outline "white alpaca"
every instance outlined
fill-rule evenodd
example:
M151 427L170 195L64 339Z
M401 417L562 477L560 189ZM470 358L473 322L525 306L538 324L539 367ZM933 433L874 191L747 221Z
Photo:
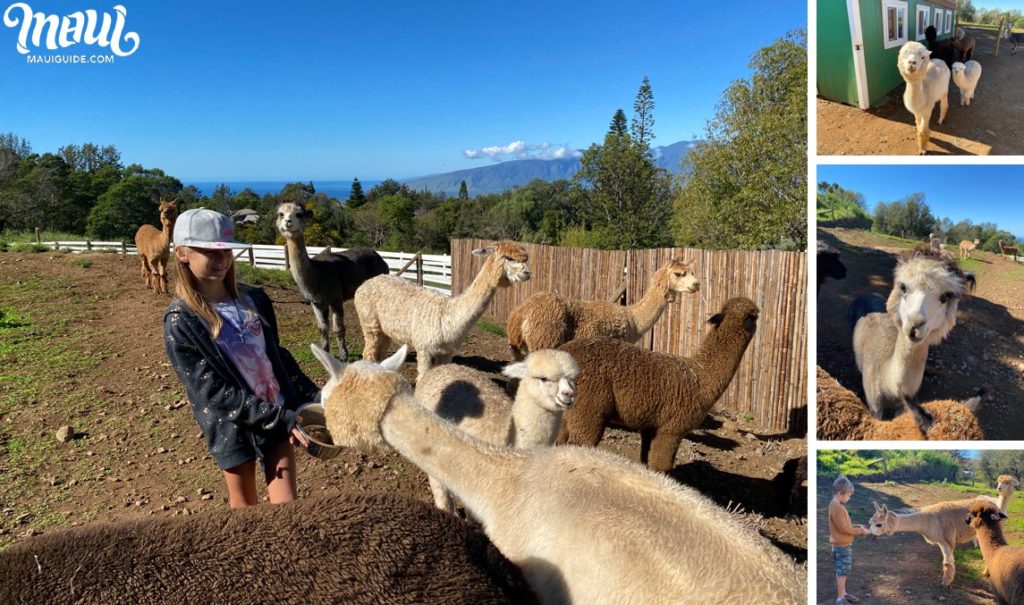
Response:
M355 293L354 302L364 337L363 360L376 361L381 359L389 342L409 345L416 350L418 376L422 376L431 366L449 363L477 321L483 314L498 288L508 287L517 282L530 280L530 272L527 266L528 254L523 246L513 242L499 242L493 246L474 250L474 255L489 255L471 285L459 295L451 298L412 284L398 277L383 275L366 281Z
M960 94L960 104L969 106L975 95L975 91L982 72L982 67L977 61L971 60L965 63L957 62L953 63L952 68L952 78L959 90Z
M395 371L405 359L405 346L379 366L363 360L346 366L313 345L314 353L331 375L323 390L328 428L336 445L373 447L386 443L458 496L501 553L518 565L543 604L693 603L712 604L761 602L787 604L806 603L806 575L795 563L741 521L694 490L608 452L580 447L543 447L521 450L495 446L475 439L416 402L407 381Z
M565 352L545 349L531 353L524 361L507 365L503 371L506 376L520 381L514 402L485 373L463 366L448 364L432 368L417 380L414 398L427 408L471 435L492 444L526 448L552 444L561 424L563 412L572 407L579 368L572 356ZM436 505L443 510L454 512L454 502L449 492L432 476L430 484Z
M919 154L925 154L929 138L929 123L932 111L936 103L940 104L939 124L943 123L948 107L948 96L950 76L950 70L942 60L936 59L929 60L931 53L921 43L910 41L901 47L898 58L898 68L906 83L906 88L903 98L905 106L915 117Z

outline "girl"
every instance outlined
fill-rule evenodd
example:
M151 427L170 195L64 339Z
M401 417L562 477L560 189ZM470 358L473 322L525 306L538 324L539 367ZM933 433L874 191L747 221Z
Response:
M235 241L232 220L219 213L204 208L185 211L176 220L173 237L177 262L176 296L164 314L165 351L176 374L186 388L193 414L202 430L212 457L223 471L232 509L257 504L255 469L257 459L261 461L271 503L289 502L296 498L295 458L293 444L309 445L295 426L297 406L320 397L316 386L304 375L289 352L279 344L275 314L270 300L261 289L236 283L232 250L249 247Z

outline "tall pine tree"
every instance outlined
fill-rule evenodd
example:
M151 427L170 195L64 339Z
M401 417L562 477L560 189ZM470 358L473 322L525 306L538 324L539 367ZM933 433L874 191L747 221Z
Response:
M347 206L351 209L359 208L366 203L366 198L364 194L362 186L358 178L354 178L351 189L350 195L347 201Z
M617 135L621 137L628 135L626 117L622 109L620 107L616 112L613 117L608 133Z
M653 111L655 106L652 89L647 76L645 75L634 102L634 117L632 123L632 137L641 147L648 148L655 135L653 131L654 120Z
M458 199L464 201L469 199L468 190L467 185L465 180L461 180L460 187L458 195Z

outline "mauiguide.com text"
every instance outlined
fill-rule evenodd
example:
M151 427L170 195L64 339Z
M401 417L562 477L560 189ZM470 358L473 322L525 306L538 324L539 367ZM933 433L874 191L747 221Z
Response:
M43 55L31 54L26 56L26 63L33 64L110 64L114 63L116 57L112 55Z

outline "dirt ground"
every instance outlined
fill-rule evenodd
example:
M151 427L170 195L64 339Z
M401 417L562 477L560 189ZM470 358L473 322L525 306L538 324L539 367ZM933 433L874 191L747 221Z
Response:
M981 63L983 71L971 106L961 106L959 91L951 79L948 112L944 124L938 125L939 109L935 109L930 123L932 134L927 153L935 155L1011 155L1024 154L1024 48L1019 49L1016 56L1010 54L1010 46L1005 40L1000 44L999 57L994 56L996 38L993 30L967 28L968 33L977 39L973 59ZM817 98L817 134L819 155L914 155L918 153L913 115L904 107L902 97L906 86L902 83L878 106L865 110L821 98Z
M945 341L930 348L919 400L925 402L937 399L966 399L979 387L988 391L977 414L987 439L1024 439L1024 282L1024 265L991 253L975 252L961 267L976 274L977 289L959 303L957 323ZM863 398L861 378L855 364L846 310L857 296L873 291L887 298L892 286L892 274L898 252L910 246L902 241L884 237L865 231L841 229L818 229L818 238L837 248L848 271L845 279L825 282L818 295L818 363L842 384Z
M978 551L970 542L957 547L957 576L949 589L941 587L942 557L938 547L926 543L917 533L899 532L891 536L857 538L853 545L853 567L847 582L847 590L861 599L864 604L912 605L939 602L951 605L989 605L997 603L990 585L979 573ZM874 511L872 500L898 512L942 501L969 498L972 494L955 491L937 484L861 483L854 480L856 491L847 506L852 522L866 525ZM819 477L817 493L817 588L816 603L829 605L835 601L835 577L828 537L827 507L832 497L830 478ZM1007 541L1019 544L1020 536L1007 532Z
M2 253L0 261L0 373L0 548L38 533L85 522L145 516L174 516L226 505L226 492L221 475L207 454L183 390L166 361L162 346L162 314L171 297L149 292L139 278L136 259L109 254L74 255ZM778 546L801 562L806 560L806 502L791 516L778 504L783 481L776 481L785 461L806 453L806 439L777 434L717 410L681 447L671 476L744 515ZM364 455L348 450L333 460L321 461L299 453L300 495L340 489L395 492L431 502L426 476L392 451ZM310 311L293 289L266 288L278 313L282 341L313 380L322 385L326 374L309 352L308 343L319 341ZM455 361L495 373L510 359L504 338L476 329ZM635 433L611 430L600 446L638 461L640 440ZM362 348L354 311L347 305L349 349ZM66 443L58 442L54 434L63 424L72 426L76 438ZM415 363L407 363L402 371L411 379L415 377Z

